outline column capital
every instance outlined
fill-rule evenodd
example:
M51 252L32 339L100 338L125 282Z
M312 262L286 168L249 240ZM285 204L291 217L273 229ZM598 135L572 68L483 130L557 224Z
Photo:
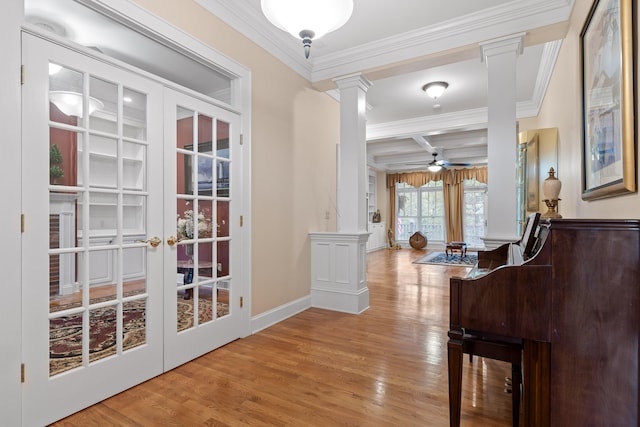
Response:
M480 43L481 57L482 62L488 65L488 59L489 57L506 53L513 52L517 57L523 53L524 45L524 38L526 33L519 33L490 40Z
M349 88L358 87L365 92L369 89L372 84L372 82L365 77L362 73L355 73L349 75L343 76L333 79L334 82L340 90Z

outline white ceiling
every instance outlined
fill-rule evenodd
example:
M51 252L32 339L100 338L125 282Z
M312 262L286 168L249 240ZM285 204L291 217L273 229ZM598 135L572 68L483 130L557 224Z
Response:
M373 83L367 93L367 152L369 165L379 170L392 171L423 169L425 165L414 163L432 161L432 152L438 152L438 159L476 164L487 164L487 69L481 58L479 43L514 34L525 33L525 48L517 63L517 118L537 115L566 28L574 0L354 0L354 11L350 20L341 28L312 43L310 59L304 58L301 41L272 26L261 13L259 0L196 0L230 25L242 32L312 82L317 89L324 90L337 97L332 79L361 71ZM425 83L444 79L450 86L436 103L420 90Z
M332 79L360 72L373 83L367 93L367 150L369 166L384 171L424 169L424 165L415 163L432 161L432 152L437 152L439 159L476 164L487 164L487 69L481 58L479 43L520 33L525 33L525 48L517 63L517 118L536 116L542 101L568 21L574 0L354 0L354 14L343 27L312 43L310 59L305 59L301 41L274 27L262 14L259 0L195 0L309 80L315 88L339 98ZM172 80L172 70L185 68L173 66L166 70L157 70L155 64L176 64L176 54L168 61L158 61L159 51L141 38L127 39L115 30L108 36L92 37L91 28L105 27L105 21L96 14L86 14L70 0L26 0L27 19L31 22L53 21L55 32L64 31L69 38L81 44L96 48L115 57L148 70ZM198 79L194 82L176 82L204 93L225 92L225 78ZM437 101L438 107L421 89L424 83L444 79L450 86ZM202 75L206 70L191 61L193 72L180 75ZM216 87L197 88L197 81L216 81Z

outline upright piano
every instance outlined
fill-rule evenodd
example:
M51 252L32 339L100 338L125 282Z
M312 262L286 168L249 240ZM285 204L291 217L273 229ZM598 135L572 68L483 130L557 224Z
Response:
M460 421L460 401L463 355L463 341L466 333L494 335L522 340L524 426L638 426L640 402L638 385L640 380L640 220L610 220L552 219L540 223L536 229L530 254L518 259L516 245L504 245L492 251L479 252L477 265L466 278L452 277L450 281L450 325L448 346L451 426L458 426Z

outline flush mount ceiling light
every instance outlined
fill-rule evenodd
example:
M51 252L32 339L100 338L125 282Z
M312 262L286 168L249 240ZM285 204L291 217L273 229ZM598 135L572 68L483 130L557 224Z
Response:
M58 109L68 116L75 116L81 118L83 117L83 97L81 93L68 91L50 91L50 99L53 104L55 104ZM93 97L89 97L89 115L96 111L104 108L104 104L99 100Z
M49 63L49 75L54 75L58 73L62 68L63 67L59 65L54 63Z
M435 100L441 96L448 87L448 83L443 81L438 81L436 82L431 82L422 86L422 90L426 92L426 94Z
M349 19L353 11L353 0L312 0L308 1L292 0L261 0L261 7L264 14L272 24L296 37L302 39L306 58L308 58L312 39L317 39L328 33L342 27Z

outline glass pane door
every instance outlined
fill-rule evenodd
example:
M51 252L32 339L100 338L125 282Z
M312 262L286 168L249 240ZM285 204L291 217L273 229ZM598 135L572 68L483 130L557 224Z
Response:
M146 343L146 309L148 296L146 270L147 257L146 240L147 187L146 162L148 143L146 137L147 95L123 86L50 62L49 90L49 201L49 278L50 377L123 353ZM83 88L88 79L89 95L84 97ZM88 115L83 112L84 102L89 104Z
M238 116L207 103L168 90L166 110L167 120L166 136L172 136L172 144L166 148L165 157L175 160L165 166L165 187L174 191L165 208L167 221L165 225L176 244L168 253L165 264L176 278L175 284L165 287L166 295L175 295L174 301L166 301L167 312L176 314L167 316L165 332L166 351L165 368L170 368L198 356L240 336L239 293L236 288L238 281L234 271L233 251L236 244L233 234L234 227L238 227L239 214L234 214L239 205L239 190L236 197L236 169L240 165L233 159L239 149Z
M24 232L23 259L30 260L23 273L24 352L27 377L24 398L24 419L26 425L44 425L160 373L162 369L162 246L154 247L162 231L162 220L151 213L162 211L162 169L150 166L162 163L162 108L153 105L161 103L162 87L151 82L32 36L24 35L24 48L31 79L24 85L23 142L23 207L29 225Z

